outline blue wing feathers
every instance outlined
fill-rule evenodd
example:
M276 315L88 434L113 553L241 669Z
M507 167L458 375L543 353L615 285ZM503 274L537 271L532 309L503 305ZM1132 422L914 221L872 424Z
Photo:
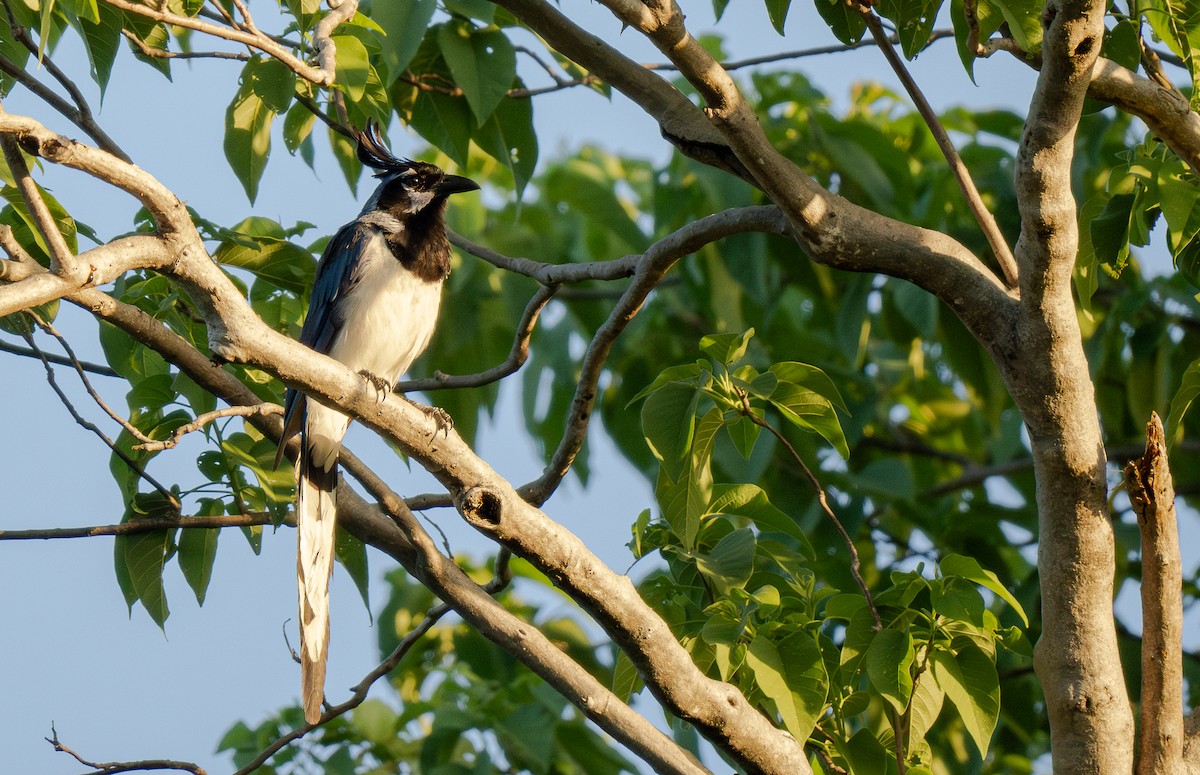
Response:
M369 228L355 220L338 230L328 244L317 266L308 314L299 337L300 342L321 353L327 353L343 323L337 313L338 302L356 282L356 268ZM290 387L286 393L284 422L285 431L280 441L280 454L290 438L300 431L303 424L303 394Z

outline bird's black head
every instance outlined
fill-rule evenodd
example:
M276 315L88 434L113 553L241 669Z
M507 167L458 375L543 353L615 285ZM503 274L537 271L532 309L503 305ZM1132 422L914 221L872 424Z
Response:
M480 189L479 185L468 178L447 174L436 165L396 157L384 146L378 125L369 120L366 129L358 134L357 156L363 164L376 170L375 176L381 180L381 184L363 211L383 210L401 218L419 213L434 205L440 206L450 194Z

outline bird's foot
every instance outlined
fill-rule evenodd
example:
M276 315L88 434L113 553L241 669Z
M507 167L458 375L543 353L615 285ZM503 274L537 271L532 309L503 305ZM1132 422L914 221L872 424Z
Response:
M385 401L392 391L393 387L392 383L387 380L364 369L358 372L368 383L374 387L377 393L377 400L381 402Z
M405 396L400 396L425 414L434 422L437 427L437 431L442 433L447 436L454 426L453 418L443 408L424 405L410 399Z

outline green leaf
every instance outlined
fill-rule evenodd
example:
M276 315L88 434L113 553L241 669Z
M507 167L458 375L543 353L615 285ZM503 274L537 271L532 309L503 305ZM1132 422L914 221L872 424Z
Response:
M53 195L39 184L35 183L37 190L45 204L69 249L74 253L78 253L77 224ZM0 194L9 204L14 212L29 229L37 246L44 255L49 256L49 250L33 217L29 211L20 192L15 187L6 185L0 190Z
M910 706L910 727L908 737L908 752L913 752L915 747L925 740L928 732L932 727L940 712L944 702L945 693L927 670L917 679Z
M328 132L329 143L337 162L352 193L356 193L358 181L362 172L362 166L356 156L356 144L340 133L330 128Z
M747 417L743 416L726 425L726 430L735 447L744 459L749 460L761 431L761 427ZM757 413L757 409L750 410Z
M1008 25L1013 38L1022 50L1028 52L1035 52L1041 48L1043 30L1041 13L1043 6L1042 0L985 0L991 5L998 9Z
M231 230L236 237L223 241L213 255L214 260L223 265L246 269L277 287L302 296L311 286L315 271L315 259L309 251L285 239L249 232L256 222L254 218L244 220Z
M297 79L294 73L280 61L272 57L256 57L247 61L242 73L242 84L259 97L267 108L276 113L282 113L288 110L293 98Z
M791 0L765 0L766 9L770 20L773 26L779 35L785 35L784 28Z
M116 550L119 564L124 564L132 590L156 624L162 629L169 614L162 577L166 556L172 544L173 530L155 530L146 532L116 537Z
M226 123L224 145L225 155L234 173L242 184L251 203L256 199L259 185L269 156L271 141L271 126L276 115L256 93L244 87L238 91L226 112Z
M895 23L902 51L905 57L911 60L923 49L928 42L941 6L942 0L882 0L877 7L881 15Z
M148 48L164 51L168 50L170 37L165 25L151 22L143 17L127 12L124 16L125 22L125 29L129 31ZM146 55L133 41L129 41L129 46L135 58L149 65L165 76L168 80L172 80L170 59Z
M994 662L978 646L966 639L957 639L954 644L957 650L955 655L938 649L931 654L932 673L939 686L957 710L982 757L986 757L992 736L998 720L1000 705L999 682Z
M186 581L195 594L198 604L203 605L213 569L220 530L216 528L190 528L181 530L178 546L179 552L178 561ZM219 501L213 501L219 506Z
M426 140L444 152L461 167L465 167L468 159L470 142L475 126L469 105L463 97L452 96L433 91L418 90L410 120L411 126Z
M806 556L810 558L814 556L807 536L796 520L770 503L767 493L758 486L751 484L715 484L712 489L712 501L708 504L707 513L736 515L750 519L761 531L781 533L796 539Z
M334 35L331 39L336 47L336 68L334 84L344 90L351 100L357 102L363 98L369 74L369 54L364 44L354 35Z
M893 281L888 283L892 289L894 301L901 316L911 324L923 339L932 339L936 334L938 319L938 303L935 297L912 283L901 281Z
M908 632L891 629L884 629L877 633L864 657L867 674L872 684L883 698L899 713L903 713L908 704L913 688L911 669L915 656L911 637Z
M815 392L791 383L781 383L771 397L770 402L786 420L802 429L817 432L831 444L844 459L849 457L849 448L834 409L829 400Z
M888 752L870 729L863 728L857 731L847 742L843 743L837 738L834 739L838 749L848 761L851 773L887 773L890 760Z
M89 60L91 75L103 96L109 81L114 61L119 50L122 36L123 16L121 12L102 2L98 7L98 16L94 21L80 17L78 26Z
M753 570L756 545L754 534L749 528L740 528L729 533L720 540L708 554L695 556L697 568L714 583L722 594L728 594L729 590L742 588L749 579Z
M996 574L991 571L983 569L975 558L955 554L949 554L944 557L938 565L943 576L957 576L967 579L988 589L1009 604L1020 617L1025 625L1029 625L1028 619L1021 605L1017 600L1000 581Z
M808 364L797 362L781 362L770 366L770 372L776 375L779 381L801 386L815 392L829 400L835 406L848 413L847 409L834 382L819 368Z
M404 71L419 48L437 6L436 0L410 0L406 2L373 2L371 14L373 19L387 34L381 39L381 55L390 75L390 81L394 82Z
M814 0L816 8L833 33L842 43L849 44L855 43L861 38L865 28L865 21L861 13L850 7L841 0Z
M399 720L395 712L379 699L367 699L353 711L350 720L350 725L367 741L376 745L385 746L394 741Z
M803 632L796 632L776 644L761 635L752 641L746 653L746 664L752 671L758 688L774 703L788 732L797 740L806 740L824 709L828 682L820 649L810 634Z
M305 140L309 138L317 117L314 113L301 103L295 103L288 110L284 118L283 135L285 146L291 154L295 154Z
M1172 399L1166 427L1166 438L1169 444L1175 444L1180 437L1180 431L1183 418L1193 402L1200 394L1200 359L1192 362L1184 373L1178 390Z
M529 99L503 99L474 135L475 141L484 152L508 168L513 177L518 199L532 177L537 162L539 149L533 122L533 101Z
M369 576L368 559L365 543L338 526L335 536L335 555L357 587L369 615L371 612L369 596Z
M1100 214L1089 223L1089 234L1096 258L1102 263L1120 269L1127 263L1129 252L1129 226L1135 195L1131 194L1114 194L1107 202Z
M672 382L686 382L697 386L701 384L700 375L705 372L699 364L693 363L667 367L655 378L651 384L641 390L626 404L626 409L639 400L656 391L665 385Z
M437 39L443 57L457 86L461 88L478 124L483 124L505 97L516 76L516 56L514 47L503 32L497 29L477 29L467 22L458 20L437 26Z
M664 473L673 481L678 481L691 447L695 425L695 415L700 396L695 386L686 382L671 382L661 387L647 397L641 411L641 420L644 436L652 452L662 465Z
M754 336L754 329L750 328L742 334L734 334L730 333L707 335L700 339L700 349L714 361L727 365L740 361L746 351L749 341Z
M444 0L444 5L450 13L480 21L486 24L493 24L497 7L489 0Z

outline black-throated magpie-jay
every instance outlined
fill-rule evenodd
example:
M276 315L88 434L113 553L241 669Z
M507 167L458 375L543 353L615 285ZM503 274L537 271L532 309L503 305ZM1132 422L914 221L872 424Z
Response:
M363 164L374 169L381 182L355 221L340 228L329 242L317 267L308 313L299 341L351 367L385 390L402 375L430 341L438 313L442 285L450 271L451 249L443 221L448 195L480 189L474 181L446 173L435 165L394 157L384 146L377 126L371 124L358 135L357 156ZM297 466L298 585L301 644L302 696L306 720L313 724L320 720L329 636L328 590L334 555L335 492L340 445L351 421L348 417L289 388L285 406L285 427L277 456L298 432L302 441Z

